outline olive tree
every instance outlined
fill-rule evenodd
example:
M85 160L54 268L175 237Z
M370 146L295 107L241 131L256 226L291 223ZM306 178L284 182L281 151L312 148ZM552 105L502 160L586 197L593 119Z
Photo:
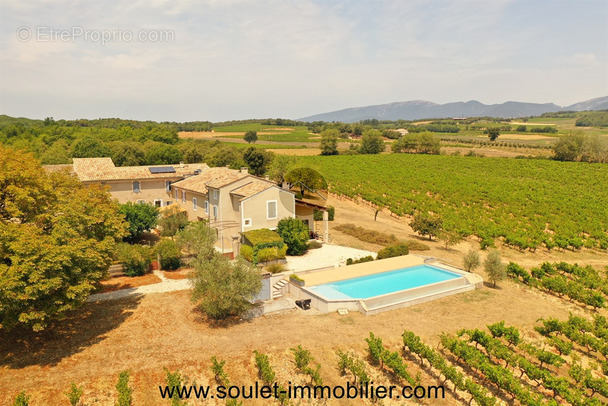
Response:
M488 279L492 282L494 287L498 284L496 283L506 278L506 268L501 259L500 252L497 250L493 250L488 253L484 262L484 269L488 276Z

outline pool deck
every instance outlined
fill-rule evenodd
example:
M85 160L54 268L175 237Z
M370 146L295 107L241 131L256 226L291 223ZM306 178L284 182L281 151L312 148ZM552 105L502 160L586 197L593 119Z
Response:
M402 256L341 267L307 273L308 272L298 272L298 276L304 280L307 287L348 279L384 272L391 271L403 268L421 265L425 264L424 258L410 255Z

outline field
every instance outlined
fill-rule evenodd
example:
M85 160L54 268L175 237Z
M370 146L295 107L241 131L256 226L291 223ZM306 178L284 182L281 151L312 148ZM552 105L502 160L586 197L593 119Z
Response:
M603 202L608 201L608 189L604 180L608 179L608 167L601 164L568 163L533 159L498 159L452 156L436 156L391 154L371 156L300 157L300 163L315 167L326 177L332 192L352 197L359 197L376 205L387 208L397 215L411 215L417 211L438 213L443 219L444 229L457 231L463 235L474 235L480 238L483 244L491 245L499 237L509 246L533 250L545 243L546 248L579 249L583 246L608 248L608 206Z

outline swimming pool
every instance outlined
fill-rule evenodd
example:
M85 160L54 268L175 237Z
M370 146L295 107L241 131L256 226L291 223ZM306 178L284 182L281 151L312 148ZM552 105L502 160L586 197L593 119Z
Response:
M308 290L330 300L351 299L366 299L374 297L455 279L462 278L462 275L425 264L384 272L328 283L308 287Z

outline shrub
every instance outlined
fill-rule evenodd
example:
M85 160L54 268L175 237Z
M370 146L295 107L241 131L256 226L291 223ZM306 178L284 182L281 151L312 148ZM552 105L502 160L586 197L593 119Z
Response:
M166 375L165 381L167 386L171 388L178 390L183 386L183 382L181 374L179 371L173 372L175 373L170 372L167 368L164 368ZM171 406L185 406L188 404L179 397L181 396L173 396L171 399Z
M166 270L174 270L178 269L181 265L181 253L179 248L176 242L170 239L163 239L157 243L154 248L155 253L160 256L160 263L161 269Z
M354 260L352 258L348 258L346 261L346 265L349 265L361 263L370 262L374 260L373 256L369 255L369 256L362 257L358 259Z
M296 283L304 283L304 280L295 274L291 274L289 278L292 281Z
M240 254L243 258L249 262L253 262L253 247L249 245L244 245L243 243L240 248Z
M328 221L334 221L335 213L335 209L332 205L327 207L328 217ZM321 210L316 210L315 208L314 213L314 220L317 221L322 221L323 219L323 211Z
M307 225L302 220L294 218L286 218L279 221L277 228L277 231L287 246L287 254L292 255L301 255L305 253L307 249L307 242L309 238L309 231Z
M269 247L260 249L257 254L257 258L258 262L267 262L285 258L288 247L284 244L282 248L276 247Z
M267 265L265 268L266 271L271 273L274 274L283 272L287 271L287 267L284 264L280 263L272 263L274 264Z
M307 244L307 249L318 249L322 247L324 245L317 241L312 241Z
M125 275L131 277L144 275L148 272L151 261L151 253L149 247L141 245L133 245L125 243L120 243L117 248L119 261L123 264Z
M68 398L71 406L77 406L79 402L83 392L83 388L78 386L73 382L72 381L70 390L65 394Z
M400 256L409 254L409 247L405 244L400 244L391 246L382 249L378 252L377 259L382 259Z
M13 406L28 406L29 402L30 396L25 393L25 391L21 391L16 397L14 401Z
M252 266L239 257L236 261L231 261L227 258L216 253L212 259L203 261L196 261L194 266L195 270L191 275L193 286L192 299L197 302L202 311L214 320L221 320L233 316L239 316L252 307L252 300L262 287L260 275L258 269Z
M118 382L116 385L116 389L118 393L118 399L117 406L131 406L132 398L132 389L129 385L129 372L125 370L120 373Z

